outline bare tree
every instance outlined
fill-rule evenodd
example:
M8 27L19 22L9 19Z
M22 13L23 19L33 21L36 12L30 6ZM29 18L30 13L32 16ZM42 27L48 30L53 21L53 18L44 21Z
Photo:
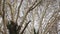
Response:
M2 32L3 34L8 34L9 33L9 34L25 34L26 30L28 30L28 32L26 34L29 32L29 34L47 34L49 32L49 34L54 34L54 33L57 34L56 32L57 32L57 25L56 25L58 20L60 20L59 16L60 17L60 15L58 14L60 12L56 9L57 11L54 10L53 14L51 15L51 17L48 19L47 23L44 22L43 24L44 18L46 18L47 15L46 15L49 12L48 9L51 9L52 8L54 9L53 7L50 7L52 5L52 3L55 3L52 0L0 0L0 14L2 18L3 24L4 27L3 27L3 31L1 29L2 27L0 28L0 32ZM34 26L35 25L35 22L39 24L38 29L37 26ZM25 5L24 2L26 2L27 5L26 7L22 5ZM21 17L21 12L22 12L23 16ZM47 25L43 27L44 23ZM9 20L8 17L12 18ZM55 32L51 32L51 31L55 31ZM8 33L7 33L7 30L8 30ZM42 9L39 9L42 8ZM40 14L41 11L41 14ZM18 1L20 1L18 2ZM45 3L45 2L47 2ZM41 6L43 6L41 7ZM21 10L23 10L21 11ZM39 10L41 10L39 11ZM31 16L33 16L31 17ZM46 27L44 28L44 27ZM56 27L56 29L55 28ZM32 28L30 29L30 28ZM19 4L19 5L18 4ZM55 4L54 4L55 5ZM24 7L25 7L25 8ZM26 8L26 9L25 9ZM19 25L18 25L19 24ZM30 25L31 25L31 26ZM30 27L29 26L30 26ZM36 27L36 28L35 28ZM37 28L37 29L36 29ZM52 29L53 29L53 30Z

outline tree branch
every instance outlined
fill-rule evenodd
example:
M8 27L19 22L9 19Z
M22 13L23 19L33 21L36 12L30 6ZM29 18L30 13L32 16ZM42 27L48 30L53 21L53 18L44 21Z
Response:
M5 0L3 0L3 7L2 12L3 10L3 17L2 15L4 27L4 34L6 34L6 28L5 17L5 9L4 11L5 5Z
M14 15L13 14L14 10L10 3L9 2L5 3L8 4L9 8L10 7L11 12L11 16L13 23L14 21Z
M51 19L51 23L50 21L48 25L47 23L47 26L46 26L44 31L43 34L47 34L47 33L51 27L52 27L54 23L56 23L58 19L57 14L58 16L57 12L54 12L54 13L50 19L49 18L49 22ZM53 16L55 19L52 20Z
M20 5L18 7L18 11L16 21L16 24L19 16L20 10L23 0L21 0Z
M31 10L34 10L32 9L31 9L35 4L37 0L31 5L33 6L30 6L24 16L22 21L20 25L20 30L22 26L22 25L28 14ZM42 0L38 2L37 5L38 6Z
M27 23L26 24L24 28L20 34L23 34L24 30L26 29L28 25L31 21L30 21Z

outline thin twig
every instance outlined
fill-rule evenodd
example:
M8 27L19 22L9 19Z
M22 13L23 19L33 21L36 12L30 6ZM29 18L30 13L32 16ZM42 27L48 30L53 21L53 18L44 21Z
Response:
M20 26L21 26L20 28L21 30L22 25L28 14L31 10L32 10L34 9L30 9L35 5L36 1L31 5L33 6L30 6L23 18L23 19ZM39 5L37 2L37 7ZM41 2L41 1L40 0L40 2Z
M32 4L35 5L30 9L32 10L42 2L42 0L38 1L36 4ZM36 1L35 0L35 2L36 2Z
M20 4L18 8L18 11L16 21L16 24L19 16L20 10L23 0L21 0Z
M20 34L23 34L24 31L28 25L31 21L30 21L27 23L26 24L24 28Z
M42 16L40 22L40 28L39 26L40 30L39 30L41 33L42 34L42 22L46 13L47 8L48 10L49 3L48 3L45 8L45 10L43 10Z
M48 25L47 23L47 25L44 32L43 33L43 34L47 34L47 33L51 27L52 27L55 22L57 22L58 18L57 15L59 15L55 13L56 15L55 15L51 18L55 17L55 19L51 20L51 23L50 21Z
M8 4L10 8L11 12L11 17L13 22L14 22L14 18L13 14L14 10L12 6L9 2L5 3Z

